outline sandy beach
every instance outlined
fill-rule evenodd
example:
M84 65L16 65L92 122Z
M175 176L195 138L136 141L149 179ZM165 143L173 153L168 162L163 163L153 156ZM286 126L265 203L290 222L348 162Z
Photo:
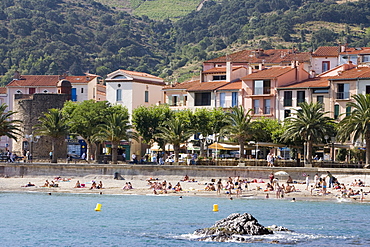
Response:
M266 191L266 186L269 181L267 177L262 179L265 183L251 182L256 178L239 178L248 180L247 189L243 183L241 195L237 195L236 187L231 190L231 196L225 188L218 194L216 191L206 191L205 187L209 184L221 178L216 178L212 181L211 178L193 177L188 178L191 181L183 181L184 176L170 176L156 177L132 176L127 176L116 179L111 175L90 175L82 177L46 177L48 176L16 177L0 177L0 191L5 192L21 192L58 193L76 193L109 194L122 195L126 194L137 195L143 195L154 194L153 188L150 188L153 183L165 181L173 186L180 182L183 191L176 191L172 189L166 190L156 190L157 194L166 194L172 196L196 196L221 197L237 199L246 197L263 198L276 199L276 191ZM309 190L306 190L306 185L303 180L295 180L294 185L297 191L284 194L282 200L290 200L294 198L297 200L331 200L336 201L341 200L350 202L360 202L360 195L348 197L341 197L342 192L338 189L328 188L325 196L320 188L311 189L313 184L313 177L310 181ZM370 202L370 177L365 175L334 175L340 183L345 185L347 190L351 188L355 191L364 190L362 202ZM101 181L103 185L103 189L90 189L94 180L97 184ZM49 183L54 182L59 187L43 187L47 179ZM359 179L365 183L364 187L357 186L352 183ZM131 182L133 189L125 190L123 188L127 182ZM83 188L74 188L77 181L86 186ZM278 183L286 185L286 178L280 178ZM224 177L222 181L224 188L226 185L228 178ZM36 186L25 187L29 182ZM320 176L325 178L325 173ZM237 178L231 178L235 181ZM152 184L148 183L150 179Z

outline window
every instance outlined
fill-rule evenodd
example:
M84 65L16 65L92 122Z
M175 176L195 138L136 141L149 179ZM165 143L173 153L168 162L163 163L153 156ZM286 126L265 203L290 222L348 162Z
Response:
M337 84L337 99L349 99L350 95L349 92L350 84L346 83L342 83L344 84Z
M116 94L116 101L122 101L122 90L121 89L117 89Z
M317 103L321 104L324 109L324 96L317 96Z
M77 102L77 93L76 88L72 88L71 93L71 100L75 102L76 100Z
M226 75L213 75L213 81L226 80Z
M322 72L328 71L330 68L330 61L323 61L322 64Z
M351 113L351 107L346 107L346 116L349 116Z
M184 106L187 106L187 96L184 96L184 104L183 102Z
M145 101L146 103L149 102L149 91L145 91Z
M284 110L284 118L290 117L291 111L292 110Z
M84 91L84 88L81 88L81 95Z
M257 80L255 81L254 82L254 95L270 94L271 88L271 84L270 80Z
M285 107L290 106L292 106L292 91L284 91L284 103L283 103Z
M225 93L220 93L220 107L225 107Z
M338 119L339 115L339 105L335 105L334 108L334 119Z
M264 102L264 114L271 114L271 100L269 99L265 99Z
M175 95L169 98L173 99L172 100L171 102L170 100L170 105L173 106L177 106L178 104L178 97L179 96Z
M253 100L253 105L254 109L253 107L254 113L255 114L259 114L260 112L260 101L258 100Z
M363 58L363 62L370 62L370 55L364 55Z
M29 88L29 94L34 94L36 92L36 88Z
M238 104L238 92L232 92L232 107L239 105Z
M368 85L366 85L366 94L370 94L370 86Z
M305 91L297 91L297 106L299 106L299 104L305 102Z
M211 104L211 93L209 92L207 93L195 93L195 106L210 106Z

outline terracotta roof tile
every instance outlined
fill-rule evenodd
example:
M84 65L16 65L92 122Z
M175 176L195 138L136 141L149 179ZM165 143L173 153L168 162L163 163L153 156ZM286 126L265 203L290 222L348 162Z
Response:
M0 87L0 94L6 94L7 92L7 91L6 87Z
M177 83L170 85L165 86L164 85L163 90L170 89L187 89L193 87L195 85L199 84L200 82L200 80L188 80L190 81L186 81L181 83Z
M339 54L339 47L337 46L320 46L322 47L318 47L312 54L312 56L329 57L337 57Z
M151 78L156 79L163 80L162 78L154 76L154 75L149 74L142 72L131 71L120 69L118 69L124 73L134 76L137 76ZM109 75L108 76L109 78Z
M272 79L280 76L292 70L294 70L294 68L290 67L286 66L288 67L273 67L267 68L263 70L258 71L241 78L243 80L262 79Z
M341 80L348 79L367 78L370 78L370 67L357 67L359 68L355 68L341 72L340 75L330 78L333 79Z
M215 90L221 87L226 85L227 84L231 82L201 82L203 83L194 84L192 87L188 88L188 91L210 91Z
M224 63L228 60L237 63L253 63L278 64L288 59L288 56L300 54L301 53L293 53L291 49L272 49L268 50L259 49L255 50L245 50L228 55L205 61L205 63ZM303 55L306 56L308 55Z
M302 88L308 88L325 87L329 87L329 81L328 79L332 77L315 77L317 78L313 78L305 80L301 82L279 87L279 89L285 89Z
M8 87L24 87L24 86L28 87L37 86L41 86L52 87L52 86L56 87L56 85L59 80L59 76L57 75L22 75L20 80L15 80L17 79L12 80L7 86Z
M220 90L237 90L242 89L242 81L240 80L238 81L232 82L217 89Z
M64 79L67 80L73 84L76 83L87 83L96 78L98 76L68 76Z
M35 87L39 86L48 87L53 87L57 85L58 81L60 81L60 76L58 75L22 75L20 80L16 80L14 79L6 86L11 87ZM67 76L63 79L70 81L72 84L77 83L87 83L97 77L95 76Z

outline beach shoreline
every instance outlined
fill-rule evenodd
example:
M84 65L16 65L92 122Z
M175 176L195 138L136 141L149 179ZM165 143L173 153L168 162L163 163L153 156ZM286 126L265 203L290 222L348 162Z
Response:
M350 198L342 198L341 191L331 188L327 189L329 193L325 195L320 194L320 189L306 190L306 185L303 180L299 181L295 181L294 185L297 190L296 192L284 193L283 198L277 198L275 191L266 192L265 189L269 178L261 178L265 183L255 183L251 182L255 178L241 178L249 181L247 190L243 188L241 195L237 195L236 187L232 190L230 196L229 191L223 189L219 194L215 191L206 191L205 188L208 184L221 179L225 186L229 177L216 178L212 179L208 177L190 177L188 181L182 181L184 176L174 176L166 175L155 177L151 177L140 175L126 175L120 179L116 179L111 175L87 175L87 176L55 177L41 175L37 176L9 177L0 177L0 192L7 193L44 193L49 195L66 193L79 194L123 195L151 195L186 196L193 196L240 199L248 198L290 200L294 198L298 201L333 201L337 202L340 199L345 202L360 202L360 196L354 196ZM362 202L370 202L370 177L358 175L338 175L332 174L337 177L339 181L345 185L347 189L351 188L356 191L362 189L364 192ZM148 181L162 183L163 181L170 182L174 187L179 181L183 191L167 190L156 190L155 194ZM97 184L101 181L103 185L103 189L90 189L94 180ZM354 186L350 184L355 180L361 179L364 183L365 187ZM54 182L59 187L43 187L47 179L49 183ZM123 188L129 181L132 185L134 189L123 190ZM74 188L77 181L86 186L83 188ZM280 179L279 184L286 184L286 179ZM34 184L36 186L25 187L28 183Z

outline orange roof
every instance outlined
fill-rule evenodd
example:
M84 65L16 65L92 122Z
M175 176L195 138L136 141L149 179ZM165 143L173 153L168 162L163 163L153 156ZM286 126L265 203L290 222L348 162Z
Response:
M52 86L56 87L56 85L59 80L60 75L23 75L22 74L21 79L17 80L18 79L13 79L8 85L7 83L7 87L28 87L41 86L52 87Z
M17 80L18 79L14 79L6 86L9 87L35 87L39 86L46 87L56 87L57 83L62 79L59 75L23 75L22 74L21 79ZM95 76L67 76L63 79L70 81L72 84L77 83L87 83L93 79L97 77Z
M64 79L67 80L73 84L76 83L87 83L99 76L68 76Z
M6 94L7 92L7 91L6 87L0 87L0 94Z
M345 51L339 53L342 55L349 55L366 54L370 54L370 48L368 47L355 47L357 48L349 47L351 48L347 47L346 47Z
M220 90L237 90L242 89L242 82L241 80L237 80L239 81L232 82L217 89Z
M219 73L226 73L226 69L228 68L225 67L215 67L208 70L204 71L203 70L203 74ZM232 69L232 71L235 71L241 68L243 68L243 66L233 66Z
M339 54L339 47L337 46L320 46L322 47L318 47L312 54L312 56L329 57L337 57Z
M329 81L328 79L332 77L316 77L314 78L308 79L301 82L296 83L280 87L278 88L281 89L285 89L302 88L310 88L325 87L329 87Z
M341 72L340 75L339 75L330 79L340 80L349 79L366 78L370 78L370 67L358 67L356 68L355 68Z
M288 67L270 67L253 73L241 78L243 80L263 79L271 79L276 78L290 71L295 69L296 68Z
M288 56L292 55L296 56L301 53L295 53L290 49L272 49L268 50L258 49L256 50L245 50L231 54L226 56L222 56L217 58L206 61L203 63L216 63L225 62L229 60L236 63L259 63L270 64L268 63L278 64L288 59ZM305 59L306 59L307 54L305 54Z
M162 78L154 76L154 75L149 74L142 72L131 71L120 69L118 70L121 71L124 73L134 76L146 77L150 78L163 80ZM108 76L109 78L109 75Z
M200 83L200 80L188 80L190 81L186 81L181 83L176 83L169 85L163 87L163 90L170 89L187 89L195 85Z
M192 87L188 88L188 91L210 91L215 90L221 87L226 85L227 84L231 82L227 82L223 81L223 82L218 81L216 82L204 82L195 84L194 83Z

